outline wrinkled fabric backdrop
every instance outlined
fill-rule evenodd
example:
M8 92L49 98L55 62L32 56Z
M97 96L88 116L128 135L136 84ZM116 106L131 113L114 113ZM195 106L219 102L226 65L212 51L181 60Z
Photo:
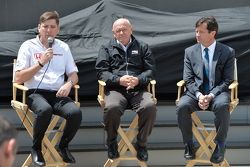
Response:
M219 24L219 32L217 40L228 45L235 49L238 66L239 94L240 100L250 100L250 79L249 75L250 71L250 6L226 8L213 9L196 12L177 13L155 10L136 4L112 0L103 0L91 6L75 12L61 18L60 23L61 29L58 38L68 43L72 51L74 58L79 69L80 100L96 100L98 89L96 74L94 66L100 46L105 43L113 37L111 30L113 21L121 17L125 17L129 19L133 25L134 35L138 38L148 43L152 49L156 62L157 69L156 78L157 83L156 90L156 94L159 101L163 100L172 101L176 99L176 93L177 91L176 82L182 79L184 50L187 47L196 43L195 38L194 27L196 20L203 16L214 15ZM0 98L7 101L12 97L12 61L16 58L19 47L26 39L34 38L37 34L37 28L14 31L0 31Z

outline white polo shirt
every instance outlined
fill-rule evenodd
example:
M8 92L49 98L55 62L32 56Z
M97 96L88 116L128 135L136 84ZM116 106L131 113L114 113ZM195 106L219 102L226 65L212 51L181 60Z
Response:
M53 51L53 57L50 61L50 63L45 64L43 68L42 68L29 80L23 84L30 89L36 89L36 88L40 89L53 90L57 91L64 83L64 74L66 73L67 75L73 72L78 72L78 69L75 63L69 47L66 43L58 39L55 39L52 47ZM16 66L15 71L22 70L27 68L33 66L38 63L42 55L46 50L40 41L38 35L36 38L25 41L21 46L18 53L17 62ZM39 82L42 81L39 86ZM44 78L42 78L44 74Z

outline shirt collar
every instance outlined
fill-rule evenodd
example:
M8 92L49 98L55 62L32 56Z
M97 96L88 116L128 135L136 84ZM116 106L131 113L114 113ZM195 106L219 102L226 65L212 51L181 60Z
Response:
M130 37L129 44L128 42L127 46L125 46L119 41L117 40L116 39L117 43L121 45L124 51L127 51L127 49L130 44L132 40Z
M38 35L37 34L36 39L39 45L41 45L41 48L42 46L45 50L47 48L42 44L40 40L40 36Z
M216 44L216 40L208 47L206 48L208 48L210 53L214 53L215 48ZM207 47L204 47L202 44L201 47L202 51L205 51L203 50Z

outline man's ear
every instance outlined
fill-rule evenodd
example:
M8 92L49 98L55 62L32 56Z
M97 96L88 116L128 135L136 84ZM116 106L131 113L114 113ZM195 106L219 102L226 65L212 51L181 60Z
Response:
M211 31L211 32L213 36L214 38L216 34L216 31Z
M16 154L17 144L16 139L13 138L11 139L4 144L6 144L5 151L5 156L9 158L11 156L14 154Z
M41 24L38 24L37 29L38 33L40 33Z

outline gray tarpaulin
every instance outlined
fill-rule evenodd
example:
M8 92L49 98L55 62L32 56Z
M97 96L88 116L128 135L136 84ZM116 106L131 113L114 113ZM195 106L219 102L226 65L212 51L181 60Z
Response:
M239 90L240 99L250 99L250 79L249 75L250 71L250 6L230 8L223 8L183 14L159 11L128 3L110 0L101 1L94 5L71 14L60 19L61 30L58 36L58 38L68 43L72 50L73 55L79 69L79 81L80 89L79 93L81 100L88 99L96 100L97 90L97 82L96 73L94 68L97 55L99 49L102 44L107 42L112 36L111 27L114 20L120 17L125 17L129 19L133 25L134 35L138 38L148 43L152 49L156 59L157 73L156 78L157 82L156 93L159 100L174 100L176 97L176 82L182 78L184 49L189 46L195 43L194 25L197 19L203 16L214 15L219 24L219 34L217 39L235 49L238 62L238 76L240 85ZM23 31L8 31L0 32L0 93L1 99L7 99L11 97L12 93L12 61L16 56L21 43L30 38L35 37L37 33L36 28Z

